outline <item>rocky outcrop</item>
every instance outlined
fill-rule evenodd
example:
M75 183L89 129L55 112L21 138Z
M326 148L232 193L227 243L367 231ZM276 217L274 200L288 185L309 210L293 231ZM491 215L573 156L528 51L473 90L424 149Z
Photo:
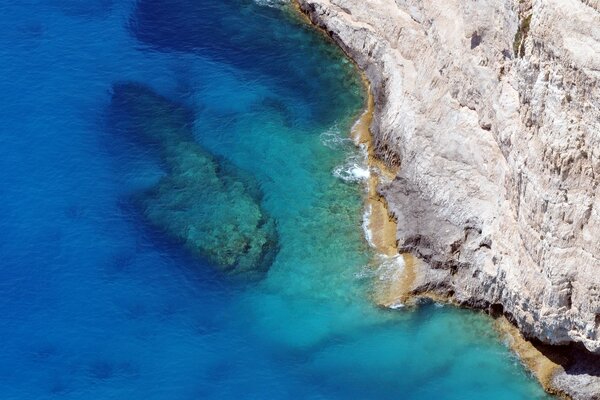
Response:
M226 273L251 277L260 277L270 266L277 251L277 234L275 222L264 210L260 203L260 191L258 185L241 171L223 160L218 160L197 144L192 135L193 114L190 110L159 95L146 86L136 83L122 83L114 85L111 109L121 117L115 119L124 125L120 131L132 134L152 152L156 152L163 164L166 173L155 186L137 196L136 202L149 222L183 244L193 253L209 260L214 265Z
M387 164L401 167L395 180L379 189L398 223L398 248L427 261L414 280L413 293L431 292L452 297L457 303L501 311L528 337L553 345L581 346L597 365L600 352L600 97L600 4L594 0L447 0L298 0L302 10L352 57L368 77L376 101L372 129L375 151ZM570 369L579 373L555 378L554 385L576 398L600 398L600 375L581 364Z

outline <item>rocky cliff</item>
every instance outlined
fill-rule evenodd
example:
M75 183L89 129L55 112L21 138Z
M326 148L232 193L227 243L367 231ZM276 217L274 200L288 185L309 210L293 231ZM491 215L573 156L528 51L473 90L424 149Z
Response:
M554 375L551 385L576 398L600 398L600 345L600 83L600 0L298 0L301 9L351 56L368 77L376 101L372 132L376 154L389 165L401 168L395 180L379 188L398 224L398 248L427 261L417 272L411 291L415 293L427 292L449 296L458 303L504 313L527 337L552 345L570 346L582 356L564 362L562 371Z

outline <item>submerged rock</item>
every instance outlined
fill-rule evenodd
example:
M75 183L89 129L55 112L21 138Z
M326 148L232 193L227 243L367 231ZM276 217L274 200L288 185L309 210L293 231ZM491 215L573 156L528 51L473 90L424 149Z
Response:
M154 225L181 242L193 253L206 258L220 269L231 274L264 272L268 269L277 251L277 235L275 222L260 205L260 192L256 184L233 166L222 160L218 160L194 141L191 129L193 115L190 110L163 97L143 85L135 83L123 83L114 85L113 91L112 106L126 117L128 130L158 152L167 172L157 185L138 196L137 201L147 219Z

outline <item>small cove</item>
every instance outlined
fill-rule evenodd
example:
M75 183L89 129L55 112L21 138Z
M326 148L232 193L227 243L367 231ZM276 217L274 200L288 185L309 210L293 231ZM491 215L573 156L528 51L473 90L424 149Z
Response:
M342 178L363 159L348 134L366 101L359 74L334 45L305 24L280 2L253 2L246 0L143 0L139 1L93 0L83 4L72 0L33 1L0 6L3 14L0 86L9 100L0 114L1 239L0 246L1 339L0 390L4 399L399 399L544 399L546 394L500 341L488 318L477 313L429 304L410 311L380 309L372 303L373 253L362 233L364 182ZM279 250L265 277L248 282L230 279L146 222L131 200L134 195L156 184L166 171L149 150L116 128L107 116L115 82L135 81L188 108L193 113L192 133L196 143L257 181L263 208L278 222Z

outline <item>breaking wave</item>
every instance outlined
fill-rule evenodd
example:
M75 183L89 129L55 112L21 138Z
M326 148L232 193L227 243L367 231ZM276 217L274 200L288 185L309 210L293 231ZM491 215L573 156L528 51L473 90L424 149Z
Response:
M283 7L289 4L289 0L254 0L257 5L262 6L270 7L279 8Z
M336 167L333 171L333 176L346 182L365 182L370 178L371 174L370 166L368 164L368 155L366 147L359 145L359 152L354 152L348 156L343 164ZM345 140L349 143L353 143L351 139L348 138L343 140Z
M320 139L322 144L327 147L333 150L339 150L340 148L344 148L353 144L352 140L348 137L346 137L340 133L340 129L336 124L326 131L320 134Z

